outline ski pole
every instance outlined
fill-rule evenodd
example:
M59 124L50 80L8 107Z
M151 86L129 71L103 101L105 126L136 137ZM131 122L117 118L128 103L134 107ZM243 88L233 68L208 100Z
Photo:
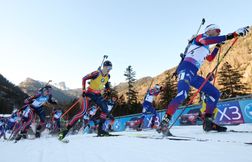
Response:
M50 82L52 82L52 80L49 80L45 85L45 87L49 85Z
M205 22L205 18L203 18L199 27L196 33L197 36L199 32L202 26L202 24L203 26Z
M205 20L204 18L203 18L199 27L196 33L196 34L193 35L191 39L190 39L186 48L185 49L184 53L180 55L183 55L184 58L186 54L188 50L188 48L189 48L191 44L194 39L194 37L195 39L198 34L202 26L203 24L204 26Z
M218 67L215 72L214 77L213 86L215 83L218 71ZM217 64L219 62L220 56L222 49L220 46L218 57L217 60Z
M11 135L10 135L8 140L12 140L11 139L16 137L17 133L18 134L22 127L22 123L23 122L20 121L16 122L13 128Z
M204 86L208 81L211 76L212 75L208 75L208 76L196 92L191 98L190 100L182 110L179 115L175 118L174 122L172 123L168 129L170 130L174 125L179 118L190 104L192 104L193 101L198 94L202 89ZM217 69L219 65L223 60L224 58L236 42L238 39L238 37L236 37L234 41L232 43L228 49L221 58L214 68L211 72L210 74L213 74L216 69Z
M49 80L44 86L38 89L38 92L43 90L44 88L50 84L51 81L52 83L52 80Z
M151 82L148 88L148 91L150 89L154 81L154 78L152 78Z
M8 139L9 140L12 138L14 131L16 128L17 122L15 122L14 127L13 125L12 131Z
M101 63L101 67L100 65L98 69L100 69L102 67L105 60L106 59L108 58L108 55L104 55L103 58L102 62Z
M20 121L16 120L14 125L12 129L12 131L8 139L9 141L11 139L14 133L15 132L17 132L15 131L19 129L19 125L18 125ZM18 111L17 113L17 117L20 117L20 115Z
M81 98L79 98L71 107L67 109L67 111L63 114L62 114L60 118L63 118L70 110L74 108L75 105L79 102Z
M50 80L43 86L45 87L40 88L40 90L43 89L50 84L51 81L52 83L52 80Z

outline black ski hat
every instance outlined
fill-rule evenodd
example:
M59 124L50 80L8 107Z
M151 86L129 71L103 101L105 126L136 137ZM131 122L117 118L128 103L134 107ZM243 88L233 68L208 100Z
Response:
M103 64L103 66L111 66L112 68L112 63L111 62L107 60L107 62L106 60Z
M47 89L51 89L52 87L49 85L47 85L43 88Z

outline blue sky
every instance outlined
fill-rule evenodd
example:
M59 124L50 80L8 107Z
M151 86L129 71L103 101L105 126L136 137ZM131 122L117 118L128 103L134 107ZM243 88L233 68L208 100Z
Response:
M126 81L123 74L127 66L131 65L136 72L137 79L146 76L156 76L164 71L177 65L180 60L179 54L184 50L188 40L197 30L202 18L206 18L206 25L213 23L218 24L221 28L224 35L246 25L252 25L252 14L251 10L252 2L248 0L232 1L224 0L220 2L216 0L207 1L197 0L186 1L178 0L175 1L163 0L62 0L0 0L0 72L16 85L28 77L38 80L45 81L51 79L55 82L65 81L70 88L74 88L81 87L81 78L85 75L97 69L102 59L103 55L108 55L113 64L113 69L111 72L111 81L113 85Z

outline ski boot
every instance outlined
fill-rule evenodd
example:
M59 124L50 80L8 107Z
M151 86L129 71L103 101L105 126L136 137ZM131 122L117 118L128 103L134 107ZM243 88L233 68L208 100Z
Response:
M23 139L27 139L27 133L23 133L21 134Z
M110 136L109 132L106 131L101 129L102 130L98 130L97 136L100 137L106 136Z
M111 132L113 132L114 131L111 125L108 126L108 131Z
M144 130L140 127L137 127L136 130L137 131L141 131Z
M138 131L142 131L143 129L143 122L140 123L140 124L136 126L136 130Z
M171 118L171 116L167 114L166 113L162 120L160 124L160 126L155 130L159 133L162 133L164 137L165 136L172 136L172 135L169 130L169 122Z
M15 142L19 141L20 140L22 139L20 138L26 139L27 138L27 134L25 133L20 132L22 133L18 134L16 138L15 137Z
M42 126L40 125L38 125L36 129L35 136L36 138L40 138L41 134Z
M152 128L150 129L157 129L158 127L159 126L155 125L155 123L152 123L150 127Z
M67 126L67 128L63 130L59 133L58 139L61 140L63 140L71 128L71 126Z
M36 138L40 138L41 134L39 130L36 130L35 136Z
M110 135L107 131L103 130L103 124L104 122L103 121L99 123L98 128L97 135L98 137L105 136L109 136Z
M213 119L211 114L205 114L204 120L203 123L203 130L207 132L211 131L211 130L219 132L226 132L227 130L227 128L223 126L221 126L213 122Z
M156 117L152 119L150 127L152 129L157 129L158 128L156 124L155 125L156 118Z
M15 139L15 143L20 140L21 140L22 136L21 134L18 134L16 138Z
M135 129L138 131L142 131L143 130L144 122L144 117L139 118L141 119L137 119L139 120L139 124L137 125L136 125Z

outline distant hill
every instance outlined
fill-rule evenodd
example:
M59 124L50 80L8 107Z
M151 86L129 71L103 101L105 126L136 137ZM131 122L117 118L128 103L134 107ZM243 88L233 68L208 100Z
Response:
M0 75L0 114L12 113L13 108L20 108L23 104L25 98L29 96L21 90L18 86L16 86L10 82L1 74Z
M53 85L50 86L54 87L52 89L52 93L53 97L57 99L59 103L59 104L63 105L67 105L68 104L74 100L74 98L78 97L80 93L78 93L78 90L63 90L58 88ZM27 79L19 84L19 87L26 93L31 96L32 95L36 94L37 91L47 83L39 81L29 78L27 78Z
M65 82L61 82L57 83L53 83L51 84L59 89L63 90L67 90L70 89L66 86Z
M252 87L252 32L250 32L247 36L243 38L239 38L237 42L236 43L222 62L219 67L220 68L221 68L224 62L228 61L233 67L238 68L244 72L243 78L241 81L249 87ZM138 99L141 103L142 101L144 96L152 79L154 79L153 85L157 83L162 85L165 80L166 74L168 73L172 74L175 70L176 66L163 72L157 76L153 77L145 77L137 80L134 86L135 89L138 93ZM209 73L211 69L213 69L216 64L217 60L216 58L213 62L204 64L199 71L199 75L201 75L204 77ZM125 97L127 90L127 83L120 83L119 85L115 86L115 88L118 92L119 96L124 95ZM227 43L228 44L223 45L221 56L222 56L225 51L226 51L232 41L232 40ZM216 85L219 89L218 81ZM157 97L156 102L160 101ZM183 49L180 50L183 51Z
M79 97L82 93L82 89L80 88L76 88L78 89L69 89L65 91L65 92L71 96Z

